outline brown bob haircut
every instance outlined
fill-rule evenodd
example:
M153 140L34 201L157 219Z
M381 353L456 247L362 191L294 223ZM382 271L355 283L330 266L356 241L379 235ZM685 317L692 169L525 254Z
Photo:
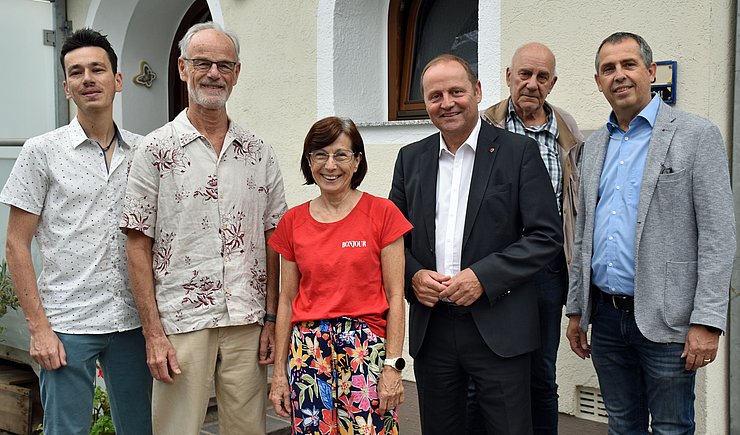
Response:
M306 181L306 185L316 184L312 175L309 160L309 154L332 144L339 138L341 134L346 134L350 139L352 146L352 150L355 155L362 154L357 170L353 175L351 181L351 188L356 189L361 183L367 172L367 165L365 154L364 142L357 128L351 119L332 116L321 119L313 124L308 132L304 142L303 154L301 160L301 171Z

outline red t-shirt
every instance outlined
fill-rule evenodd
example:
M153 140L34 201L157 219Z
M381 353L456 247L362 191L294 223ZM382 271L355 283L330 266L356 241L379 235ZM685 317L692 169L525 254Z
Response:
M301 274L298 291L292 305L292 323L346 316L363 320L377 336L385 337L388 305L382 279L380 250L411 230L412 226L393 203L386 199L364 193L352 211L340 221L329 223L318 222L310 215L308 202L290 209L281 220L269 241L270 245L286 259L296 263Z

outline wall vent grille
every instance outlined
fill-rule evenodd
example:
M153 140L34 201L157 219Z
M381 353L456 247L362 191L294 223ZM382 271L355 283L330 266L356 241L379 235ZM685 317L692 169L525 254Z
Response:
M605 409L602 397L598 388L583 386L577 386L577 397L576 416L586 419L606 423L608 420L608 415Z

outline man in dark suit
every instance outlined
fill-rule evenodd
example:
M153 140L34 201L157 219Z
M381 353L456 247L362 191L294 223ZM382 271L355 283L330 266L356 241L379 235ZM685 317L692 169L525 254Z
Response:
M415 227L406 239L406 296L410 303L410 353L414 358L423 434L458 434L465 426L465 408L468 379L472 379L478 389L481 409L489 433L528 434L532 432L529 389L530 353L539 346L537 302L532 276L556 256L562 248L562 228L550 179L535 141L481 122L478 112L482 86L463 59L444 54L429 62L421 75L425 105L432 121L440 132L401 149L397 159L390 197Z

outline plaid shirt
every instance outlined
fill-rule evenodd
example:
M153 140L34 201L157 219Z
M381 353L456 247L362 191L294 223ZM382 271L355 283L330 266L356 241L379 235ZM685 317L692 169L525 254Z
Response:
M544 106L547 114L547 122L541 126L525 126L516 111L510 98L506 122L506 130L524 135L533 139L538 143L541 156L550 175L552 185L556 196L559 213L562 213L562 198L563 174L558 153L558 144L557 140L559 135L557 123L552 110L546 102Z

